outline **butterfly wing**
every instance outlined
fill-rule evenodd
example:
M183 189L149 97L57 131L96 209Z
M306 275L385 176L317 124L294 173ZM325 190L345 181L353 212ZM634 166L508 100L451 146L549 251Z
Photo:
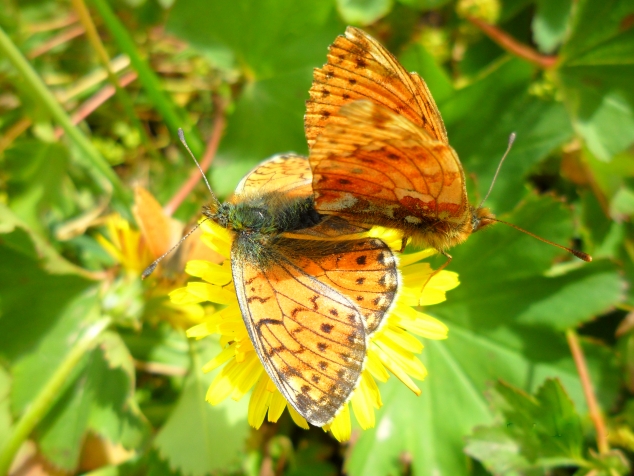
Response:
M329 423L349 398L360 378L365 358L368 333L365 322L369 315L378 318L371 323L376 329L395 297L397 285L396 262L390 250L379 240L369 239L352 242L331 242L282 239L274 244L269 243L255 260L252 254L253 245L246 237L238 237L232 249L232 271L240 308L255 349L268 374L289 403L312 424L319 426ZM365 308L359 301L352 303L357 298L370 302Z
M269 251L270 262L265 264L248 259L239 237L232 250L232 271L240 308L252 342L265 369L284 397L306 420L317 426L327 425L347 400L357 384L362 371L366 350L366 335L361 313L348 299L309 275L278 253Z
M463 170L455 151L448 145L431 137L428 132L401 115L371 101L355 101L341 108L336 115L337 119L324 128L311 149L310 160L313 171L313 187L318 213L333 214L352 222L382 225L399 229L433 247L443 249L463 240L471 230L471 216L468 204Z
M310 165L306 157L293 154L275 155L260 164L248 173L239 183L235 191L232 201L236 201L239 196L263 195L268 193L277 192L291 198L307 196L312 195L312 175Z
M408 73L394 56L377 41L359 29L348 26L344 36L339 36L329 48L328 61L321 69L315 69L304 121L307 140L311 148L326 125L332 122L337 123L341 118L336 114L340 107L353 101L361 99L368 99L400 114L414 124L426 131L431 138L444 143L448 143L446 131L440 114L431 94L424 81L415 73Z
M325 284L354 303L362 315L367 335L371 336L381 327L393 304L399 287L399 277L397 269L397 261L391 249L382 240L371 238L340 241L326 241L280 240L279 247L286 249L286 255L307 274Z

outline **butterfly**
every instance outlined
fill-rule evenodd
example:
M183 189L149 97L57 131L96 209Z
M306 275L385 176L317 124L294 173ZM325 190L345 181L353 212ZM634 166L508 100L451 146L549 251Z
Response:
M309 160L312 168L316 210L321 214L337 216L361 225L381 225L400 230L404 233L403 245L410 236L414 245L432 247L447 255L446 250L464 241L473 233L496 222L505 223L545 242L565 250L586 261L592 261L589 255L546 240L496 218L487 207L469 205L463 168L456 152L449 144L446 130L440 113L426 84L418 74L407 72L395 57L376 40L357 28L348 27L344 36L339 36L329 48L328 61L322 68L315 69L304 121L305 131L310 150Z
M346 237L363 230L338 217L323 217L315 211L312 187L312 173L307 159L296 155L281 155L267 160L245 176L230 199L221 204L214 196L211 205L203 208L203 215L234 233L231 251L231 270L241 313L253 345L267 373L287 401L309 422L317 426L328 424L350 397L360 378L364 365L369 336L378 329L395 299L399 284L396 259L390 248L379 239Z
M457 154L449 144L445 127L438 109L423 79L415 73L408 73L394 56L376 40L357 28L348 27L344 36L339 36L329 50L327 63L320 69L316 69L305 116L305 132L309 144L316 208L319 213L335 215L357 223L378 224L401 230L417 244L432 247L442 251L462 242L472 233L492 223L494 217L487 208L475 208L468 204L464 172Z

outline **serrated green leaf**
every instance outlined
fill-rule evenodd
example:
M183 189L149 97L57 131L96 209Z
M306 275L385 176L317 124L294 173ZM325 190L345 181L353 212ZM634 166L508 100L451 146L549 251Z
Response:
M166 323L162 323L156 326L145 325L142 332L124 331L120 334L130 352L136 359L147 362L154 362L166 364L181 368L185 370L189 367L191 358L189 353L190 349L187 338L182 331L175 329Z
M38 442L42 453L48 463L61 470L70 472L76 469L78 464L83 440L87 431L92 402L90 392L86 387L86 381L82 378L71 379L69 385L58 401L37 428ZM77 367L78 370L85 366L87 359Z
M496 392L501 398L497 400L497 410L502 412L504 420L501 424L486 428L479 428L468 438L467 453L483 462L488 469L496 473L518 472L522 474L525 469L577 465L584 464L582 456L583 433L581 425L581 420L569 398L558 380L548 379L538 390L535 396L528 395L510 385L499 382L495 387ZM506 451L497 451L501 442Z
M355 25L368 25L373 23L389 13L392 8L394 0L337 0L337 8L343 20L347 23Z
M248 399L244 398L239 403L228 399L216 406L212 406L203 399L213 377L218 371L205 375L200 371L201 363L208 359L212 352L218 353L218 344L206 348L194 345L193 368L181 392L180 397L171 414L154 441L154 446L162 459L168 463L169 467L187 475L204 475L217 469L227 469L238 462L241 454L245 449L245 442L249 429L246 419ZM207 338L207 344L213 341Z
M552 284L559 282L579 285L588 277L583 290L594 309L612 304L620 298L617 290L605 302L602 295L593 294L594 279L623 285L613 265L585 265L579 270L551 278L544 277L554 258L562 252L504 225L497 225L491 229L476 233L465 243L451 250L453 259L448 269L459 272L461 285L449 293L446 301L425 311L441 318L449 327L449 339L439 342L427 341L422 357L430 375L422 386L423 394L418 399L399 383L381 387L384 406L379 412L376 429L364 433L354 447L349 463L350 474L387 474L394 469L400 453L407 452L412 455L414 474L428 474L436 470L446 474L466 474L467 462L461 452L464 437L473 426L491 421L491 415L484 395L489 384L501 378L530 392L545 378L556 376L563 382L578 408L585 409L583 392L564 337L555 331L557 327L592 318L583 306L568 308L568 296L556 302L563 287ZM571 228L569 213L549 197L533 197L512 216L503 218L555 241L564 241ZM593 380L597 382L599 398L609 406L618 385L606 349L591 345L584 347ZM537 310L540 306L548 312L549 321ZM542 304L550 300L555 309ZM531 316L530 323L521 322Z
M117 334L110 332L103 335L98 350L93 357L86 371L86 377L91 395L91 410L88 424L94 433L101 435L115 443L119 443L127 449L140 447L142 443L149 434L149 425L140 411L134 397L135 381L135 371L132 357L124 343Z
M16 144L6 152L6 165L9 178L7 185L10 196L9 207L34 230L43 233L41 214L44 209L50 210L51 206L63 198L60 189L66 177L69 160L67 149L59 143L47 143L31 139Z

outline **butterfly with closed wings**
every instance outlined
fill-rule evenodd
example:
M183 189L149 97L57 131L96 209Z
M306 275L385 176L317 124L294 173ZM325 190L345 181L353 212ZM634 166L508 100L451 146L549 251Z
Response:
M415 73L408 73L394 56L376 40L357 28L348 27L344 36L339 36L329 50L327 63L320 69L315 70L304 122L309 147L316 209L320 214L334 215L360 225L381 225L401 230L417 246L430 246L446 254L447 249L463 242L474 232L499 221L486 207L469 205L463 168L455 151L449 144L446 130L439 111L424 81ZM526 232L530 235L565 250L586 261L591 261L591 257L583 252L567 248Z

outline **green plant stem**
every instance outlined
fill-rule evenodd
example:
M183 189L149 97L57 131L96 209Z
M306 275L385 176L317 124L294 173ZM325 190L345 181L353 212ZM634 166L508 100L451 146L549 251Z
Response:
M566 336L580 379L588 407L590 417L595 428L596 434L597 446L600 454L604 455L610 452L605 424L601 413L600 408L596 399L584 356L576 332L572 329L566 330Z
M110 6L106 0L92 0L92 4L96 7L104 23L109 30L119 47L130 59L132 66L137 72L139 76L139 80L156 108L165 120L173 138L176 139L178 128L182 128L188 141L194 155L199 156L203 149L203 142L197 130L193 128L184 115L179 114L179 111L168 96L163 91L159 79L154 73L148 64L141 56L127 30L115 15Z
M129 200L121 182L110 166L79 128L73 125L68 115L46 86L33 68L1 27L0 28L0 50L10 61L20 74L25 83L30 87L37 102L43 105L64 130L67 135L81 151L78 157L84 167L102 189L109 194L114 191L116 197L127 205Z
M111 322L111 318L107 317L100 320L91 325L78 340L43 388L28 407L11 432L6 445L0 452L0 475L7 474L15 455L22 444L50 409L59 395L60 390L84 355L94 345L98 338Z
M138 131L142 141L146 148L154 158L158 159L158 155L149 138L144 127L141 123L134 110L133 103L125 89L121 86L118 78L111 67L111 62L108 54L103 44L84 0L72 0L73 5L85 30L87 36L90 42L107 73L108 77L116 92L116 97L122 105L129 120Z

